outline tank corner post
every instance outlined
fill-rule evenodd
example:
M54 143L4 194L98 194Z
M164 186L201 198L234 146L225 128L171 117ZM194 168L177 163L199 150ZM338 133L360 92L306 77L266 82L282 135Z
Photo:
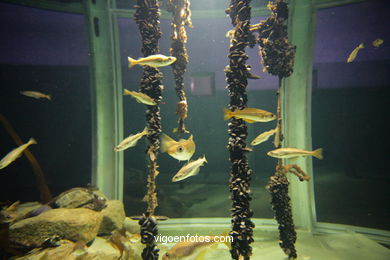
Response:
M176 94L179 100L177 107L178 122L177 133L181 134L184 133L188 133L184 122L187 117L188 112L188 108L186 94L184 90L184 80L183 76L186 71L186 67L189 60L186 47L187 37L185 26L192 27L190 4L190 0L169 0L167 6L168 11L172 13L172 20L171 25L172 29L171 38L172 41L170 51L170 55L177 58L176 62L171 65L173 70Z
M250 208L251 195L250 194L250 183L252 171L249 167L247 158L245 154L248 150L246 143L247 134L247 126L243 119L232 118L228 124L228 132L229 136L228 147L231 165L230 189L232 202L232 230L230 234L233 238L231 253L232 258L236 260L240 259L249 260L252 253L252 247L249 245L254 241L253 236L253 229L255 226L251 219L253 212ZM250 45L250 23L251 13L250 0L240 0L242 1L231 0L230 4L226 12L230 16L232 24L235 28L230 41L229 58L229 64L225 69L227 81L227 86L230 99L230 103L229 107L231 110L242 109L247 106L247 99L246 88L248 84L247 72L248 66L245 61L249 58L245 52L245 48Z
M155 209L158 205L156 187L156 178L159 172L158 171L157 157L160 144L159 136L162 131L161 122L160 109L159 104L155 106L147 106L146 112L146 116L148 131L147 139L149 140L149 145L146 151L146 155L148 162L149 174L147 180L147 193L144 198L147 203L147 211L142 216L138 223L141 225L141 242L146 245L142 253L142 258L146 260L157 260L159 250L156 246L155 239L158 233L157 224L157 219L154 215ZM159 49L158 42L161 36L161 32L159 22L160 12L158 0L137 0L136 11L134 17L139 29L142 39L142 52L145 57L159 53ZM158 103L161 103L162 97L162 73L156 68L148 66L143 66L143 76L140 85L140 92L149 96Z
M279 78L279 83L277 93L277 111L276 126L278 130L275 136L275 148L282 148L281 144L284 138L282 131L282 97L285 91L284 79L288 77L292 74L293 70L296 47L291 44L288 39L287 22L289 15L289 11L288 4L282 0L276 0L269 3L268 7L272 12L271 16L266 20L260 23L258 31L259 36L257 41L260 48L260 53L265 70L269 73ZM274 213L279 226L279 245L287 256L291 259L297 259L297 254L295 244L297 237L293 220L291 201L289 194L289 181L287 177L287 173L292 173L298 177L300 181L309 180L308 175L297 165L284 165L282 159L278 159L274 175L270 177L267 188L271 195L271 202Z

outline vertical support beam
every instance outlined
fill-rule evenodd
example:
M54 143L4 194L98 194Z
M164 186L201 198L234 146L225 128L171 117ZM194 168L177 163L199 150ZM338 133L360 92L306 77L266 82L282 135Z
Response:
M297 46L293 74L283 81L284 94L283 101L284 132L287 142L283 147L295 147L309 150L312 148L311 141L311 91L313 44L315 28L315 23L314 10L310 0L303 0L299 1L290 1L289 37L293 44ZM313 178L308 182L301 182L296 178L293 177L288 179L291 183L290 188L293 216L294 222L297 228L312 231L316 218L315 211ZM285 164L298 164L308 175L312 177L312 157L300 157L296 159L291 159Z
M121 103L120 86L117 74L117 65L113 38L116 34L113 28L113 21L109 12L111 1L103 0L84 0L86 19L89 35L91 79L92 115L92 183L98 187L105 195L111 199L122 199L123 173L123 155L114 153L113 149L122 136L122 119Z

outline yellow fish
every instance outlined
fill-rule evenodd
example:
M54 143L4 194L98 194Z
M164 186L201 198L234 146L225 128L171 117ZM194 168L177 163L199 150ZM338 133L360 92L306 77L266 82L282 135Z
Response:
M175 182L183 180L191 176L197 175L199 173L200 169L200 168L205 162L208 163L204 155L203 158L199 158L199 159L195 161L191 161L184 165L176 174L172 179L172 182Z
M186 140L181 138L178 142L174 140L167 135L166 134L162 134L161 139L161 152L167 152L169 155L178 160L181 161L189 160L191 158L195 151L196 147L192 135Z
M359 51L364 48L364 44L362 43L352 51L347 60L347 63L349 63L355 60L356 57Z
M276 115L270 112L263 110L255 108L245 108L241 110L238 110L238 109L233 112L228 109L224 108L224 119L226 120L232 117L239 118L240 118L249 123L260 122L268 122L273 120L276 119Z
M143 131L134 135L131 135L123 140L123 141L114 148L114 151L119 152L131 147L134 147L140 139L144 136L148 134L148 130L146 126Z
M277 158L292 158L302 156L313 156L319 159L323 159L322 150L323 152L322 148L312 151L302 150L304 149L292 148L280 148L268 152L267 155Z
M134 91L130 91L126 89L124 89L124 95L129 95L136 99L136 100L138 103L142 103L147 105L151 105L152 106L157 105L157 104L152 98L147 95L143 93Z
M372 44L374 47L378 47L383 44L384 40L380 38L376 39L372 42Z
M251 143L252 146L254 146L264 142L268 140L271 136L277 132L277 128L270 130L262 133L257 136Z
M34 138L30 138L30 140L25 144L21 145L18 147L9 152L0 162L0 169L2 169L6 167L11 163L21 156L25 149L29 148L27 147L33 144L37 144L36 140Z
M34 91L20 91L20 94L25 95L23 96L31 97L36 99L45 98L51 101L52 100L51 95L45 94L40 92Z
M162 256L162 260L181 260L188 259L203 260L209 248L215 250L219 243L224 243L230 250L231 248L230 241L220 242L216 242L220 240L220 236L196 236L196 240L194 242L188 241L183 241L176 244L167 252ZM227 237L224 238L228 240Z
M155 68L164 66L168 66L176 61L176 57L171 56L167 56L159 54L155 55L151 55L147 57L141 58L137 60L133 59L130 57L128 57L129 67L130 68L131 68L136 65L155 67Z

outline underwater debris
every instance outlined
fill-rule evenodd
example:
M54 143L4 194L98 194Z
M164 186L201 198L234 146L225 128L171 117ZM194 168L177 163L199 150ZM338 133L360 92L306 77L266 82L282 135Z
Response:
M251 195L250 194L250 183L252 171L249 167L247 159L245 155L247 151L246 141L247 135L247 126L244 120L233 117L228 124L228 132L229 136L228 149L230 153L231 171L230 183L229 187L231 194L232 204L231 215L232 231L229 233L233 238L230 251L232 259L248 259L252 254L252 248L250 245L253 241L253 229L255 225L251 220L253 212L250 208ZM253 45L254 41L254 37L250 31L250 19L251 15L250 0L231 0L230 4L226 12L230 16L232 24L235 28L230 40L229 59L229 65L225 67L225 72L227 80L227 88L230 99L229 110L235 112L246 108L247 100L246 88L248 83L248 74L249 66L245 64L248 57L245 52L245 47Z
M146 126L143 131L138 133L134 135L131 135L126 138L117 145L113 150L117 152L125 150L131 147L134 147L140 139L144 136L148 134L148 130Z
M322 148L313 151L309 151L301 149L295 148L279 148L268 152L267 155L268 155L275 158L293 158L301 156L313 156L319 159L323 159L322 150Z
M37 91L20 91L20 95L21 94L25 96L30 97L37 99L45 98L51 101L52 99L51 95L42 93Z
M155 55L151 55L147 57L141 58L137 60L133 59L130 57L128 57L129 67L130 68L131 68L136 65L147 66L154 67L154 68L166 66L170 65L176 61L176 57L161 55L162 54L157 54Z
M193 136L191 135L187 140L183 139L176 141L171 138L167 135L162 133L161 138L161 151L162 153L167 152L169 155L178 160L181 161L189 160L195 152L196 148L195 142L193 140Z
M350 54L348 57L347 62L348 63L349 63L355 60L359 51L364 48L364 44L362 43L360 43Z
M169 0L167 4L167 8L169 12L172 12L172 20L171 24L172 30L171 39L172 41L170 50L170 54L175 57L177 57L177 61L172 65L175 82L175 88L176 94L179 99L177 107L178 121L178 127L174 131L181 133L188 133L184 123L184 121L187 117L188 109L186 95L184 89L184 80L183 76L185 73L189 58L187 54L186 44L187 42L187 35L185 27L186 26L192 27L190 4L189 0Z
M187 178L198 174L200 170L200 167L204 165L204 163L208 163L208 162L205 157L205 156L202 157L194 161L191 161L184 165L175 175L172 179L172 182L175 182L183 180Z

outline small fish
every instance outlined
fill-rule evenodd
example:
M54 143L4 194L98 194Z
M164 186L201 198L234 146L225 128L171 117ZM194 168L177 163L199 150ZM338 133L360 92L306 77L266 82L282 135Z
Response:
M323 152L322 148L312 151L302 150L304 149L292 148L280 148L268 152L267 155L277 158L292 158L302 156L313 156L319 159L323 159L322 150Z
M140 92L130 91L126 89L124 89L124 95L129 95L136 99L136 100L138 103L142 103L148 105L154 106L158 104L152 99L152 98L145 94Z
M138 133L134 135L131 135L126 138L119 144L114 148L114 151L119 152L131 147L134 147L140 139L144 136L148 134L148 129L146 126L143 131Z
M254 146L264 142L268 140L271 136L277 132L277 128L270 130L262 133L257 136L251 143L252 146Z
M162 260L175 260L188 259L203 260L205 256L209 249L215 250L220 242L214 242L216 237L212 236L197 236L197 241L193 242L187 241L180 242L176 244L167 252L162 256ZM230 249L232 248L229 242L222 242Z
M172 179L172 182L175 182L183 180L191 176L197 175L199 173L201 165L202 167L204 163L207 162L207 161L204 155L202 159L202 157L195 161L191 161L184 165L176 174Z
M155 55L151 55L147 57L141 58L137 60L133 59L130 57L128 57L129 67L130 68L131 68L137 64L143 66L148 66L156 68L158 67L167 66L175 62L176 61L176 57L171 56L167 56L159 54Z
M191 158L195 151L196 147L192 135L186 140L185 139L181 139L178 141L176 141L171 138L167 135L162 133L161 138L161 152L167 152L169 155L178 160L181 161L189 160Z
M372 44L374 47L378 47L383 44L384 40L380 38L375 39L372 43Z
M359 51L364 48L364 44L362 43L354 49L349 56L347 60L347 63L351 63L350 62L354 61Z
M239 118L240 118L249 123L260 122L268 122L274 120L276 117L276 115L270 112L263 110L255 108L245 108L241 110L230 111L230 110L225 108L224 111L224 119L226 120L232 117Z
M1 159L0 164L0 169L2 169L6 167L11 163L21 156L25 149L29 148L27 147L33 144L37 144L36 140L34 138L30 138L30 139L27 143L20 146L14 149Z
M36 99L45 98L51 101L52 99L51 95L45 94L40 92L34 91L20 91L20 94L25 95L23 96L31 97Z

